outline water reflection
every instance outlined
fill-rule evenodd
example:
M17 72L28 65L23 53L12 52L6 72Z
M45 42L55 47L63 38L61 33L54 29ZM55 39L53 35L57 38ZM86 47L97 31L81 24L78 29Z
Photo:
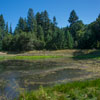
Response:
M12 74L8 76L7 75L8 79L7 77L8 81L4 89L4 95L10 100L14 100L15 97L18 97L19 93L20 86L19 85L16 80L17 74Z

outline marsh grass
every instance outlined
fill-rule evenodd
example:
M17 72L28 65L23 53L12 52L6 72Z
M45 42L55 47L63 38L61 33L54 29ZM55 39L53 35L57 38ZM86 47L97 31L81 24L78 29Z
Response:
M87 81L81 82L77 81L79 82L74 82L60 85L52 87L53 88L46 88L40 87L40 89L36 91L26 92L25 92L21 94L20 95L19 100L100 100L100 79L96 79L98 80Z

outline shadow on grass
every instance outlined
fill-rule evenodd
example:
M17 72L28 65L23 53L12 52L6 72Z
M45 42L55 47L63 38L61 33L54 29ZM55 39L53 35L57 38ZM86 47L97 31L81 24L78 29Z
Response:
M25 51L7 51L7 54L18 54L25 53Z
M3 54L11 54L9 55L20 54L28 52L26 51L0 51L2 55Z
M73 53L74 58L73 56L73 59L77 60L81 60L92 59L100 59L100 50L94 50L88 51L90 50L86 51L88 50L79 50Z

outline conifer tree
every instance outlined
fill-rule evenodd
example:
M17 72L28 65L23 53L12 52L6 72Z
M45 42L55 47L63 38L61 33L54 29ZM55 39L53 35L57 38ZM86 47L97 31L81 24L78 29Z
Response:
M9 32L8 23L7 21L5 28L6 34L10 33Z
M2 37L1 28L0 31L0 50L2 50Z
M27 32L27 26L26 19L24 19L21 17L20 17L16 28L15 29L15 34L17 34L18 32L18 34L22 32Z
M0 27L1 37L2 39L5 35L5 21L2 14L0 16Z
M57 26L56 17L54 15L53 20L54 27L55 26Z
M42 20L41 13L37 12L36 17L37 25L43 26L42 25Z
M9 33L12 34L12 25L10 23L10 29Z
M33 32L34 24L34 16L33 9L30 8L28 12L27 20L28 30L32 32Z
M0 15L0 27L4 32L5 28L5 22L3 16L4 15Z
M49 35L49 31L48 33L50 26L50 20L48 14L48 13L45 9L45 11L41 13L42 25L44 34L45 38L44 36L45 41L48 41L47 38Z
M52 28L53 34L54 34L56 30L57 25L56 18L54 15L53 20Z
M34 30L34 22L35 18L34 17L34 13L32 8L30 8L28 12L27 20L28 30L31 32L35 31Z
M78 21L79 18L78 17L75 11L73 9L72 12L70 14L69 20L68 20L70 24L71 25Z

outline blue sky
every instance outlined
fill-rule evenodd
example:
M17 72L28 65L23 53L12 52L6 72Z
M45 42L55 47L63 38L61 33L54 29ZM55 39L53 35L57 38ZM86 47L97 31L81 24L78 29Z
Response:
M20 16L22 17L26 17L27 15L28 10L29 8L33 8L34 12L35 13L39 11L47 10L49 14L49 17L52 19L53 16L56 16L59 28L60 27L64 27L68 25L68 21L67 21L69 17L71 10L73 10L74 9L81 20L86 24L88 24L96 19L100 12L100 0L0 0L0 14L3 14L4 15L4 19L7 21L9 22L7 23L12 23L13 30L18 22L18 20Z

